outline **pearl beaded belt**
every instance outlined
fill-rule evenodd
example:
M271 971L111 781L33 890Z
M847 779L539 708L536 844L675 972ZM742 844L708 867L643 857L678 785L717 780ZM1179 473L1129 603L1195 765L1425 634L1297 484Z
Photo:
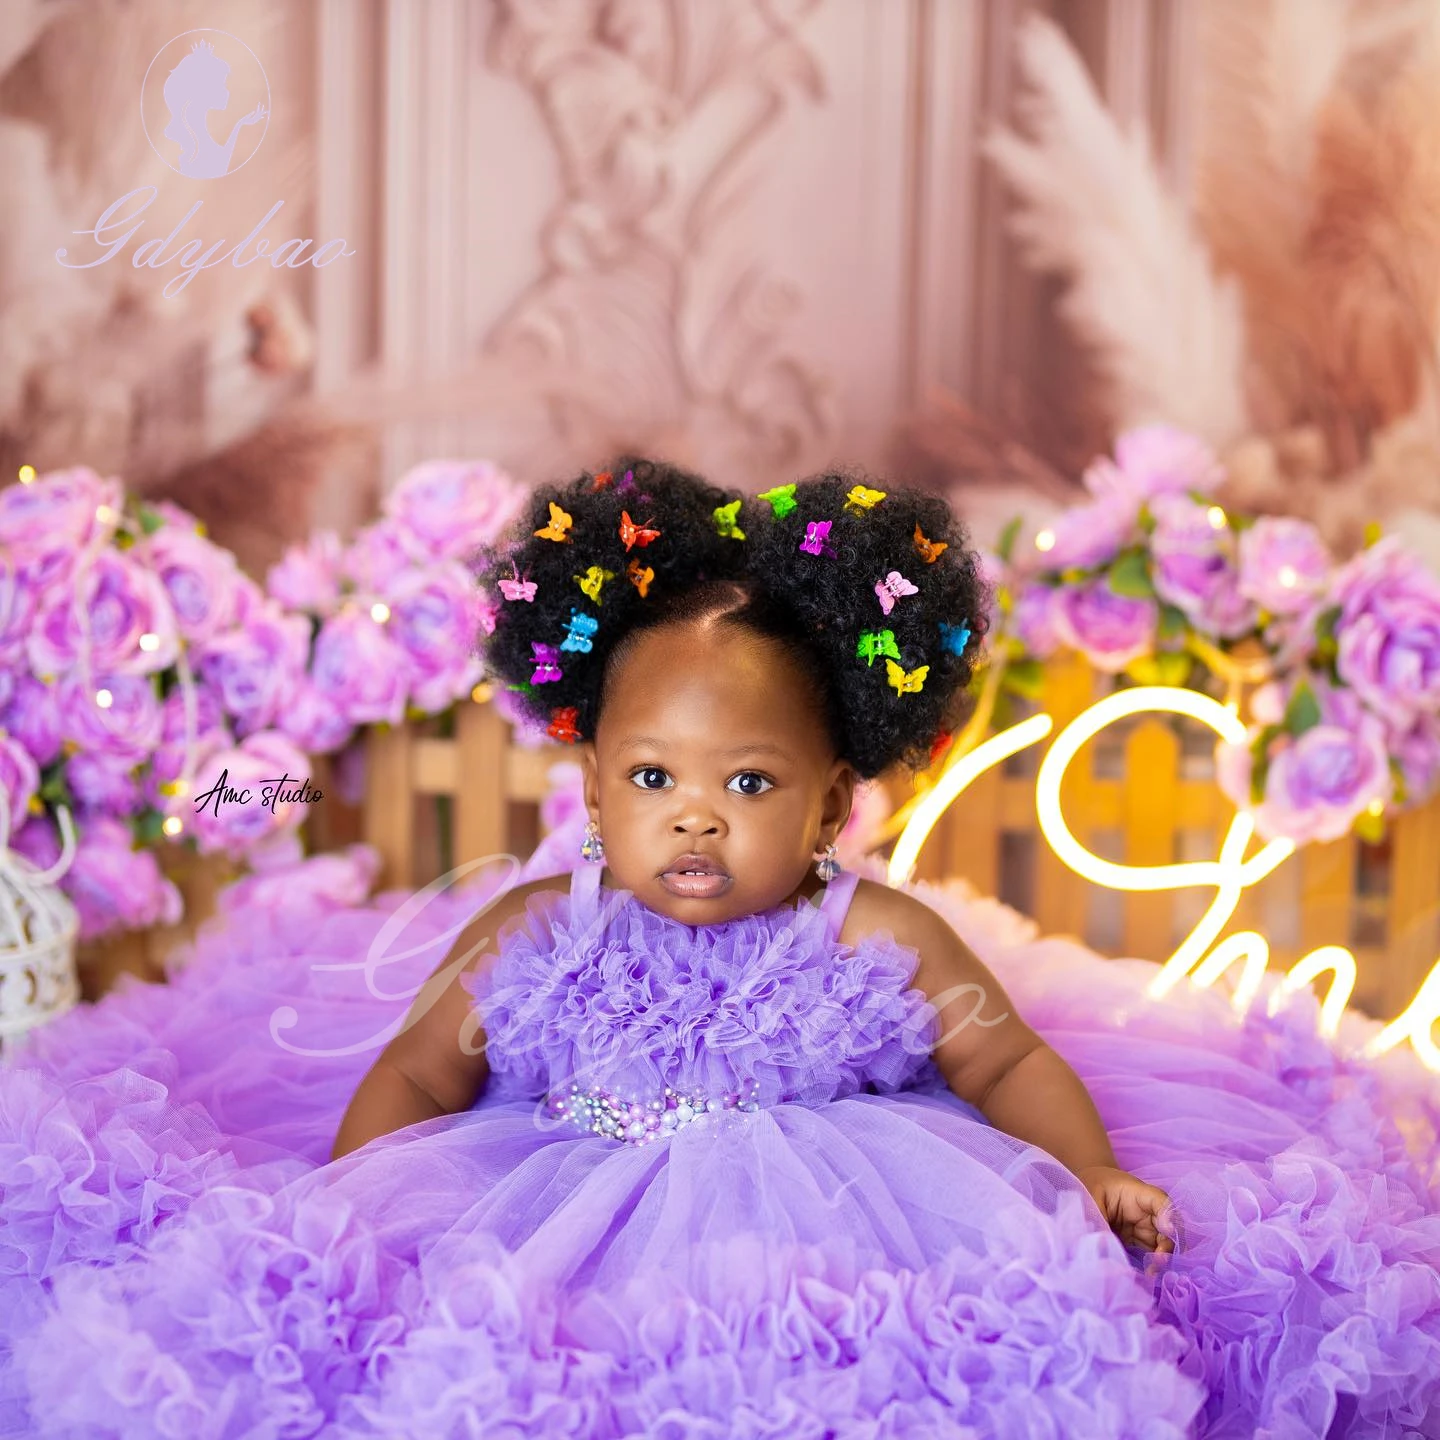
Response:
M583 1129L627 1143L642 1145L674 1133L677 1129L714 1113L732 1109L752 1113L760 1108L757 1100L758 1084L752 1080L748 1096L734 1091L712 1096L681 1092L666 1086L663 1098L645 1102L629 1100L593 1085L584 1091L574 1083L568 1092L547 1096L547 1110L558 1119L568 1120Z

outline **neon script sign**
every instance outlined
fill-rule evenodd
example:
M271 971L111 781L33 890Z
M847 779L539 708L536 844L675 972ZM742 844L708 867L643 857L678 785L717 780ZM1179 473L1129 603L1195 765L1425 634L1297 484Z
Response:
M1185 715L1209 726L1228 743L1246 743L1245 728L1235 711L1205 695L1175 687L1138 687L1103 699L1075 719L1053 740L1036 777L1037 816L1046 841L1065 864L1091 882L1122 891L1159 891L1213 884L1217 893L1205 913L1147 987L1147 998L1165 997L1187 974L1193 984L1207 989L1238 961L1242 966L1231 1004L1243 1014L1254 1000L1267 969L1271 946L1259 932L1243 931L1215 943L1237 907L1244 890L1262 880L1295 852L1291 840L1272 840L1247 860L1243 856L1255 830L1251 818L1239 813L1232 819L1217 860L1153 866L1128 866L1106 861L1083 847L1066 824L1059 801L1063 777L1081 746L1112 722L1139 713L1167 712ZM1053 718L1041 713L995 735L958 760L920 801L898 840L889 863L888 880L893 886L908 882L926 838L944 811L978 776L1051 733ZM1357 968L1353 954L1343 946L1327 945L1309 952L1289 970L1271 994L1266 1013L1274 1014L1294 992L1327 971L1333 975L1321 1008L1320 1033L1333 1039L1355 983ZM1440 962L1439 958L1406 1009L1369 1040L1361 1054L1372 1059L1408 1039L1424 1066L1440 1074L1440 1051L1430 1034L1440 1015Z

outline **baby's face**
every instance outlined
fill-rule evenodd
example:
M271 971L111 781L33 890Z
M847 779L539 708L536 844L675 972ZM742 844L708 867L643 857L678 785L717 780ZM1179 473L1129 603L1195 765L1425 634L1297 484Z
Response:
M649 908L689 925L713 924L793 901L806 889L815 853L836 837L849 815L855 779L853 768L830 755L817 698L781 649L733 627L666 626L644 634L613 676L593 742L583 749L588 814L599 823L610 884L631 891ZM678 860L690 853L705 857L719 874L691 878L675 873Z

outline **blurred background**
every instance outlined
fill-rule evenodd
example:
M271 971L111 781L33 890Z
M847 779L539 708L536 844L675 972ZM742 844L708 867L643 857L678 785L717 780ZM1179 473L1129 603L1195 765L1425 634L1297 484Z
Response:
M1434 445L1409 435L1374 478L1372 435L1414 416L1433 368L1434 280L1413 263L1436 239L1434 109L1418 105L1435 5L1404 0L276 0L9 0L0 10L0 175L8 192L0 234L0 473L82 464L188 506L256 574L316 526L348 531L376 513L381 491L420 458L484 455L528 483L594 464L620 444L651 449L753 490L839 460L959 491L982 540L1019 508L1038 523L1077 493L1079 472L1123 424L1157 417L1190 428L1226 453L1250 503L1334 513L1337 533L1399 506L1440 509ZM221 138L246 110L258 63L269 104L217 179L179 174L142 123L147 69L174 37L200 26L228 33L253 59L231 62L234 97L207 124ZM262 236L345 242L325 267L218 264L179 288L180 264L134 265L145 240L237 244L279 203ZM110 260L92 231L107 207L152 185L155 196ZM1110 253L1115 294L1094 294L1094 260ZM1362 312L1367 333L1318 333ZM1295 351L1329 361L1303 375Z
M1303 516L1340 561L1388 531L1440 573L1440 12L1438 0L188 0L3 0L0 20L0 474L8 485L86 466L146 501L176 501L259 583L294 545L333 568L328 531L360 539L402 482L503 488L565 479L628 449L675 461L750 494L838 463L947 494L984 548L1022 579L1055 543L1057 516L1091 523L1116 437L1164 425L1121 464L1145 472L1147 444L1192 444L1220 458L1209 517ZM337 749L367 818L318 836L324 850L361 834L381 847L388 879L417 883L496 836L521 855L539 843L543 771L511 757L499 722L476 690L463 675L452 693L385 713L354 710L328 739L289 703L246 717L237 734L275 723L314 756ZM1355 832L1309 848L1262 908L1281 954L1335 939L1365 953L1369 1010L1392 1015L1432 963L1439 938L1440 723L1428 689L1412 730L1390 747L1425 805L1385 835L1375 801ZM1084 883L1038 843L1030 756L975 787L927 848L922 877L956 877L1106 951L1159 955L1197 916ZM1075 813L1097 844L1134 859L1209 858L1230 810L1213 783L1213 736L1166 739L1152 723L1110 739ZM1119 662L1021 683L1023 640L1004 683L1063 723L1115 683ZM31 816L59 803L76 770L55 731L25 791ZM455 846L421 852L409 814L434 800ZM1250 661L1197 637L1199 659L1238 687ZM1134 682L1180 684L1147 655L1124 669ZM1434 625L1401 618L1415 654L1435 653ZM376 595L366 636L375 643L397 597ZM1396 661L1397 686L1422 689L1421 662ZM364 667L348 652L329 680L351 682ZM128 798L134 774L100 776Z

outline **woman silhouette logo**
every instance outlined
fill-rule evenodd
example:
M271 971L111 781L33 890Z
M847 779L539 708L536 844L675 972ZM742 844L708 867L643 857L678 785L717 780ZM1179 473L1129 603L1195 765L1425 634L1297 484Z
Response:
M217 178L234 172L254 155L267 129L270 110L268 79L253 52L235 37L216 30L195 30L175 37L153 57L142 85L142 124L153 149L172 169L190 178ZM225 136L216 140L209 120L213 112L221 112L216 130ZM238 116L225 128L225 112Z

